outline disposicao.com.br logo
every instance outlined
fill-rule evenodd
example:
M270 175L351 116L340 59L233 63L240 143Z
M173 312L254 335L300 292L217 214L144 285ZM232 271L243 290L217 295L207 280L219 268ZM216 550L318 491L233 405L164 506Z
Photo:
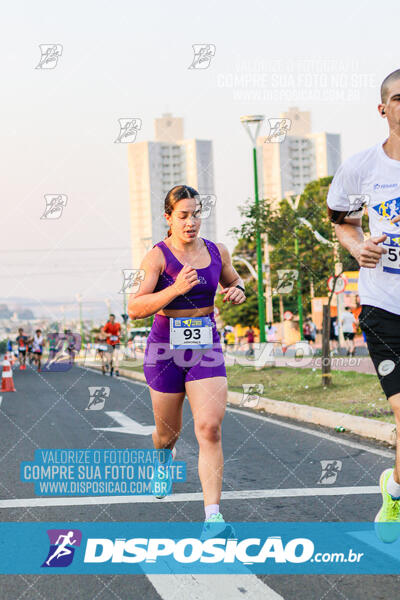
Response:
M243 564L265 563L269 558L278 563L301 563L309 561L314 554L314 543L308 538L295 538L284 544L280 536L270 536L264 541L260 538L249 538L239 541L235 539L227 539L219 537L203 540L192 538L184 538L177 541L170 538L152 538L112 539L91 538L87 540L84 563L103 563L110 560L114 563L130 563L155 562L160 558L169 557L180 564L201 563L233 563L237 561Z

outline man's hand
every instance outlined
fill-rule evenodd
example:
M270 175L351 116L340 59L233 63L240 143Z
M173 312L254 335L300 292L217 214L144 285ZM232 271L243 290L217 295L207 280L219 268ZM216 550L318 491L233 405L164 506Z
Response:
M360 266L360 267L371 268L375 268L380 259L382 255L387 253L387 250L378 244L384 241L387 237L384 233L383 235L369 238L369 239L357 245L354 255Z
M219 292L222 294L226 294L224 299L223 302L229 301L233 304L239 304L243 303L246 299L244 292L240 289L236 287L228 287L223 289Z

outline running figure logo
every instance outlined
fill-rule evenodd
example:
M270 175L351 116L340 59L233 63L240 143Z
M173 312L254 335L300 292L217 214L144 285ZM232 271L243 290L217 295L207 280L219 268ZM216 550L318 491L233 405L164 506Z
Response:
M122 118L118 119L120 130L118 135L114 143L132 143L136 141L137 132L141 129L142 125L142 120L139 118Z
M317 484L322 484L329 485L335 483L338 475L341 470L342 466L342 461L338 460L321 460L320 462L322 471L320 479Z
M63 47L61 44L40 44L39 46L41 54L40 60L38 64L35 68L38 69L53 69L57 66L59 57L62 55Z
M70 565L73 559L75 550L74 546L79 547L81 543L82 535L81 531L73 529L69 530L65 529L53 529L51 530L47 530L50 542L50 548L46 559L41 566L44 567L66 567Z
M193 44L192 46L194 53L192 64L187 68L192 69L207 69L211 63L211 59L215 56L216 48L215 44Z
M400 197L398 197L393 199L381 202L372 207L377 213L381 219L385 219L389 221L397 227L400 227L400 222L393 223L393 218L400 216Z
M240 402L240 406L252 408L256 407L258 405L260 396L264 391L264 385L260 383L261 384L242 384L243 390L243 395Z
M277 287L273 290L273 294L283 294L290 293L292 290L295 282L298 278L298 270L277 270L279 280L278 281Z
M47 194L43 197L45 197L46 206L43 214L40 219L58 219L61 217L63 209L67 203L67 196L63 194Z
M200 194L195 196L196 202L196 207L200 208L200 218L205 219L209 217L211 213L212 207L214 207L216 203L216 196L211 194Z
M110 394L110 388L105 386L101 387L88 386L90 397L88 405L85 410L102 410L105 404L105 400L109 398Z
M122 287L119 293L137 293L140 287L140 283L144 280L145 276L145 271L142 269L124 269L122 271L124 279L122 285Z
M349 194L348 197L350 206L350 210L346 214L347 217L358 218L362 217L364 211L364 207L368 207L370 200L370 196L367 194Z
M284 141L288 132L289 132L291 125L291 120L286 118L272 118L268 119L270 130L269 135L265 138L265 143L280 143Z

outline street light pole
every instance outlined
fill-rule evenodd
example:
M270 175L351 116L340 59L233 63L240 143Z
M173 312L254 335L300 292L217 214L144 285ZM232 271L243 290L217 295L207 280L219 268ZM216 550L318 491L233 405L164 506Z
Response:
M265 316L263 270L262 255L261 236L259 224L259 205L258 182L257 157L256 141L259 130L264 119L264 115L252 115L248 116L245 116L240 119L246 130L252 142L253 148L253 162L254 176L255 196L256 218L256 238L257 260L258 298L258 313L259 319L260 341L261 343L265 342ZM255 124L256 128L254 134L250 130L250 124Z
M297 263L298 274L297 281L297 303L298 307L299 323L300 339L304 341L303 326L303 318L302 295L301 291L300 262L299 254L298 235L298 230L296 225L295 228L295 252Z

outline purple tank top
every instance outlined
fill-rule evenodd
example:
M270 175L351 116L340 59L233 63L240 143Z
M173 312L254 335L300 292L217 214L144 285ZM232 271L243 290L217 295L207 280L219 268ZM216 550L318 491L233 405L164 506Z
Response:
M205 243L211 257L211 262L207 268L196 269L200 282L185 294L178 296L167 305L163 309L179 309L200 308L214 305L214 298L220 277L222 265L221 255L217 246L212 241L201 238ZM155 245L161 249L164 255L166 266L164 271L160 275L154 290L156 292L163 290L174 283L178 274L182 270L183 266L167 246L163 240Z

